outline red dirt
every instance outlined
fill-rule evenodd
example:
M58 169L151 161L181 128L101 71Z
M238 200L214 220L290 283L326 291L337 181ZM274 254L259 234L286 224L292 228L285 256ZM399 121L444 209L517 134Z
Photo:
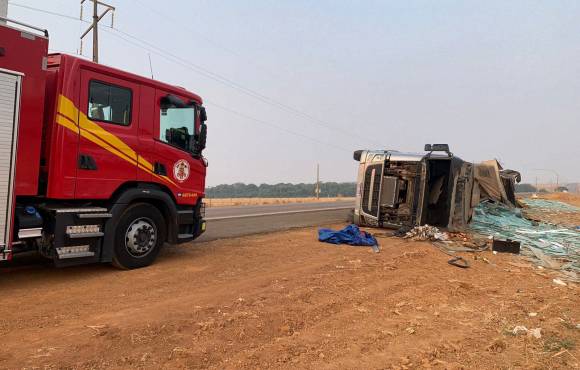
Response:
M154 266L141 270L121 271L105 266L90 266L62 269L39 265L0 270L2 282L2 303L0 307L0 368L92 368L142 368L146 369L203 368L439 368L579 368L580 312L577 285L555 285L549 272L532 267L516 256L483 253L488 262L469 256L470 269L460 269L447 264L448 257L427 243L379 237L382 250L378 255L363 247L335 246L316 242L316 228L167 248ZM542 338L510 334L515 325L541 329Z

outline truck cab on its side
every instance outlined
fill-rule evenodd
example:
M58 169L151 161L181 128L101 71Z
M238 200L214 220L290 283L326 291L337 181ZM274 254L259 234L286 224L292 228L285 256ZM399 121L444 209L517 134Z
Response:
M394 228L409 227L426 224L450 229L463 227L470 221L473 213L472 197L474 186L473 165L453 155L447 145L429 145L425 148L428 153L407 153L391 150L372 151L368 150L359 150L354 153L354 159L359 162L354 221L357 225ZM442 150L445 154L435 153Z
M355 207L352 221L358 225L393 228L409 228L426 224L453 231L464 229L473 217L475 207L482 201L501 203L507 207L516 207L515 184L521 181L521 174L517 171L503 168L497 160L489 160L477 163L467 162L452 154L447 144L426 144L424 153L406 153L393 150L359 150L354 152L354 158L359 164Z

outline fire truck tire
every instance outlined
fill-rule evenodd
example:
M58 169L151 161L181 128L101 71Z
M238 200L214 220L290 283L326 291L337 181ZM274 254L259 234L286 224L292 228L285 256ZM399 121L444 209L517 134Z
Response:
M145 203L138 203L130 206L124 211L120 218L115 231L115 236L113 265L119 268L126 269L133 269L147 266L154 262L166 238L166 225L163 216L159 210L152 205Z

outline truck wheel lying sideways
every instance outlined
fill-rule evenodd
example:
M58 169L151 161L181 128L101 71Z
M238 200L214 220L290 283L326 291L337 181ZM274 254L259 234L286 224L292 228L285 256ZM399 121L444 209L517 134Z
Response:
M36 250L59 266L106 262L125 269L139 268L152 264L165 242L176 244L191 241L203 233L205 228L203 203L207 162L202 153L206 145L207 117L201 97L180 87L173 86L65 54L48 54L48 31L8 19L7 24L0 24L0 261L12 259L14 253Z

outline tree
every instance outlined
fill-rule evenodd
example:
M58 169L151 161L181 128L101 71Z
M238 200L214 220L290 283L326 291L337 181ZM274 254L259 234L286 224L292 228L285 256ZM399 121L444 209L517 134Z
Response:
M532 185L527 183L523 183L521 184L515 184L515 191L516 193L529 192L537 192L537 189Z
M295 184L288 183L268 184L262 184L258 185L252 184L234 183L236 184L223 184L206 188L206 194L208 198L252 198L256 197L267 198L282 198L305 197L310 197L314 196L315 184L307 184L303 183ZM321 182L321 197L336 197L340 196L349 197L355 197L356 183L351 183Z

